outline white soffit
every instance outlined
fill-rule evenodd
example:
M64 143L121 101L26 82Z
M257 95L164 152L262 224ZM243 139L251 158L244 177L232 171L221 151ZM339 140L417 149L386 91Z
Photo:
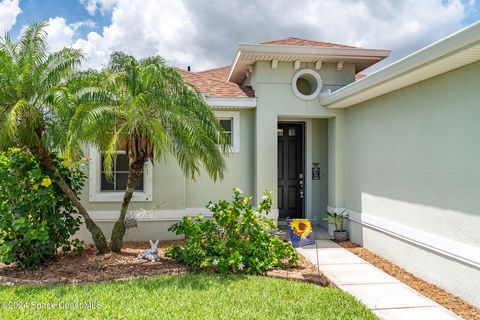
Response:
M420 50L371 74L364 78L342 88L332 93L320 94L320 101L321 105L331 108L345 108L354 105L413 84L436 76L472 63L480 60L480 23L476 23Z
M335 62L342 61L356 64L357 72L367 68L372 65L382 60L390 54L390 50L355 48L342 48L332 47L310 46L277 45L257 44L239 44L239 48L231 68L227 81L238 83L243 83L245 76L245 71L253 64L257 61L315 62Z
M257 103L257 98L245 98L239 97L235 98L223 97L205 97L206 103L215 109L251 109L256 107Z

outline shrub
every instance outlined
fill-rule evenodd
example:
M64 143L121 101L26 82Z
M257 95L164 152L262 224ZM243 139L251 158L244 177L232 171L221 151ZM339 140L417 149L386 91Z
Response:
M81 221L70 201L52 180L49 176L43 173L37 161L29 152L17 148L13 148L0 153L0 262L7 264L18 262L23 268L34 269L55 254L58 248L67 251L73 249L77 251L83 249L83 241L69 239L79 228ZM68 169L61 159L57 157L53 160L67 182L76 193L80 193L85 177L79 163Z
M272 233L277 229L272 221L263 215L269 213L272 205L271 192L266 192L256 211L250 202L253 197L241 197L241 189L235 188L232 202L222 200L214 204L210 202L207 207L213 212L213 219L205 219L200 215L194 218L185 216L180 222L172 225L168 230L185 236L185 244L168 247L166 251L167 256L173 257L191 267L198 269L206 269L224 273L248 273L257 274L276 267L283 268L297 265L298 260L296 252L290 243L284 242Z

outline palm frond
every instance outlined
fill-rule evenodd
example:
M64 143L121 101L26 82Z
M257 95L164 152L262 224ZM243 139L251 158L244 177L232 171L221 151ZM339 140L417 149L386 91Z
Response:
M194 179L200 174L202 167L214 180L222 179L226 167L224 157L229 142L227 137L211 109L205 102L200 94L188 83L181 76L175 69L166 65L163 58L156 56L138 60L122 52L114 52L108 69L95 75L97 79L95 90L84 89L78 93L82 97L70 124L70 141L79 141L91 143L107 154L105 162L105 170L110 169L111 160L107 159L116 152L122 141L126 142L128 156L132 164L139 156L152 161L164 161L169 153L174 156L187 177Z

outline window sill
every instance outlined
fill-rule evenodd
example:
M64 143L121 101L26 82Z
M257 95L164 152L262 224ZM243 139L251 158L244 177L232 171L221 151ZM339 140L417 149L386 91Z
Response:
M89 199L90 202L121 202L123 201L124 193L122 192L100 192L98 193L90 194ZM131 202L151 202L152 200L152 195L144 192L134 192Z

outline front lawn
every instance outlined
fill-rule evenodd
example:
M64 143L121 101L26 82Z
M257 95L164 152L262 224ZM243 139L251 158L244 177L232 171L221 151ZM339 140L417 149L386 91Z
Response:
M0 319L157 319L324 319L377 319L371 311L346 293L334 288L324 288L309 284L258 276L221 276L205 274L186 274L171 276L166 275L127 281L103 282L88 284L57 285L48 287L34 286L0 286ZM91 308L84 307L90 302ZM9 303L15 303L16 308Z

